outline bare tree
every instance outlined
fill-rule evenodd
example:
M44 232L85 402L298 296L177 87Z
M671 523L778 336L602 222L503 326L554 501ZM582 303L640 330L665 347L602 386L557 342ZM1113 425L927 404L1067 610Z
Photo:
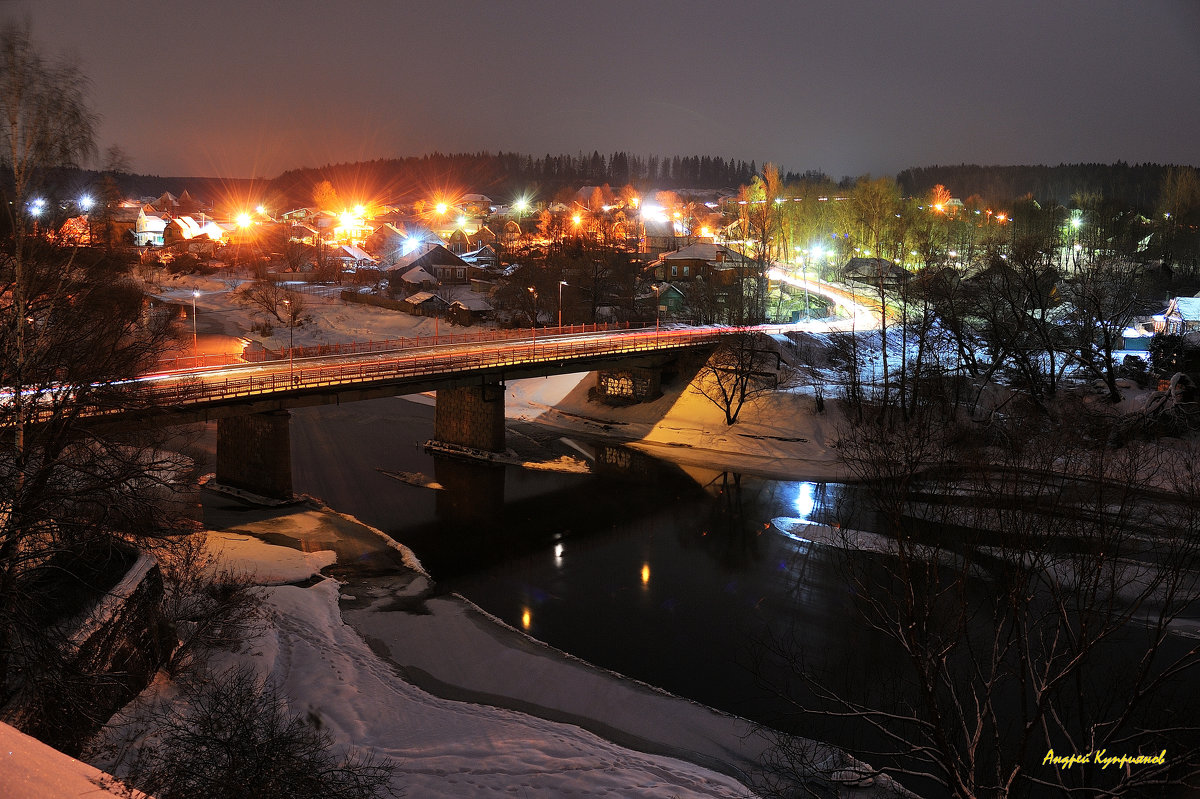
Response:
M1074 357L1093 377L1104 380L1111 402L1119 402L1122 397L1116 382L1118 370L1115 354L1122 348L1124 332L1143 309L1140 280L1132 265L1127 263L1100 262L1078 271L1064 283L1064 297L1074 308L1066 326Z
M281 284L269 279L260 279L245 285L240 292L242 300L253 307L268 314L278 322L292 327L302 323L308 309L303 295L289 290Z
M69 251L44 244L27 248L22 271L24 285L22 359L0 358L0 385L20 387L25 407L18 409L13 390L6 388L0 401L0 425L7 429L23 423L26 432L19 442L6 437L0 447L0 615L0 712L28 717L28 697L60 695L55 701L67 701L68 690L86 690L86 682L64 685L63 612L70 614L68 598L93 583L80 569L131 541L147 546L191 524L169 502L190 475L183 459L169 452L154 433L115 434L88 422L94 411L133 410L146 405L126 379L143 371L175 340L168 318L145 314L140 288L99 251ZM13 353L17 348L14 302L0 307L0 353ZM12 298L17 271L11 257L0 260L0 297Z
M1047 435L1044 416L1009 423L985 448L950 426L926 424L889 428L874 424L845 432L838 450L864 486L877 520L874 538L846 532L836 553L853 600L855 623L883 640L889 669L869 686L842 679L846 664L830 664L778 642L777 655L791 659L809 694L783 690L781 698L804 715L845 719L862 734L845 740L857 757L909 784L959 797L1055 795L1165 796L1175 787L1195 787L1200 777L1200 708L1192 687L1200 671L1200 643L1175 634L1176 624L1200 608L1200 481L1191 465L1195 453L1145 445L1114 451L1092 443L1104 435L1088 419L1070 434ZM825 773L830 783L863 775L839 773L837 763ZM844 518L841 529L854 530L860 519ZM1112 768L1121 756L1141 759ZM782 765L797 767L784 749ZM1071 754L1087 760L1064 766Z
M783 363L778 348L772 340L758 332L748 330L724 336L720 344L697 374L691 387L723 411L727 426L735 424L746 402L774 391L796 385L800 374Z

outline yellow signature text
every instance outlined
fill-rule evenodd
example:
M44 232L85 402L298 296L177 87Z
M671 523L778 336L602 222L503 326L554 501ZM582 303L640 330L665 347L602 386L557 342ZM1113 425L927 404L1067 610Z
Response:
M1164 765L1166 757L1166 749L1155 755L1131 755L1127 754L1109 755L1106 749L1097 750L1081 754L1073 753L1066 755L1056 755L1053 749L1049 749L1043 761L1042 765L1056 766L1064 770L1077 765L1099 765L1102 771L1110 766L1121 768L1133 765Z

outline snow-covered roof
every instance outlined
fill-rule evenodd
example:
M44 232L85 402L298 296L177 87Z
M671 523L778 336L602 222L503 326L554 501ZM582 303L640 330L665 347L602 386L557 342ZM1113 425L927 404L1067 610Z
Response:
M453 305L458 305L475 312L481 312L493 310L493 306L481 295L477 294L470 294L468 295L461 295L450 304Z
M1188 321L1200 321L1200 297L1177 297L1173 301L1176 310L1181 318Z
M414 306L423 304L431 301L435 304L447 305L446 301L439 296L431 292L423 291L414 294L406 298L405 302Z
M431 283L438 283L437 278L432 275L420 267L413 267L401 275L401 278L404 282L416 284Z
M352 245L341 245L341 249L350 257L357 261L364 261L374 263L375 259L359 247Z
M729 260L740 258L740 253L721 245L703 242L698 242L683 247L676 251L663 253L661 257L666 260L693 260L716 261L719 253Z

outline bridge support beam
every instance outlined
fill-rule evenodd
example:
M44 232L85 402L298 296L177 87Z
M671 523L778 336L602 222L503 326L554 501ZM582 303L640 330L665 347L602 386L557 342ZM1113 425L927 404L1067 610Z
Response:
M502 452L505 448L504 419L504 386L500 383L485 383L481 385L437 389L436 396L434 438L439 442L493 452Z
M292 481L289 427L290 413L285 410L218 419L217 427L216 479L218 483L274 499L290 499L292 495Z

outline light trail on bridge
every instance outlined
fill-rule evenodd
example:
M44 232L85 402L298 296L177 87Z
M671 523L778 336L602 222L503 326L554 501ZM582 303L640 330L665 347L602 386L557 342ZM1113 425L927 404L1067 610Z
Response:
M345 387L360 388L442 377L466 376L547 364L587 363L627 355L642 355L716 344L722 337L743 328L703 327L658 330L650 329L619 333L603 332L484 342L418 346L402 353L396 351L302 358L291 364L286 360L218 367L192 371L150 374L120 383L133 388L144 405L173 407L211 405L293 393L309 393ZM119 409L94 408L88 414L100 416L121 413Z

